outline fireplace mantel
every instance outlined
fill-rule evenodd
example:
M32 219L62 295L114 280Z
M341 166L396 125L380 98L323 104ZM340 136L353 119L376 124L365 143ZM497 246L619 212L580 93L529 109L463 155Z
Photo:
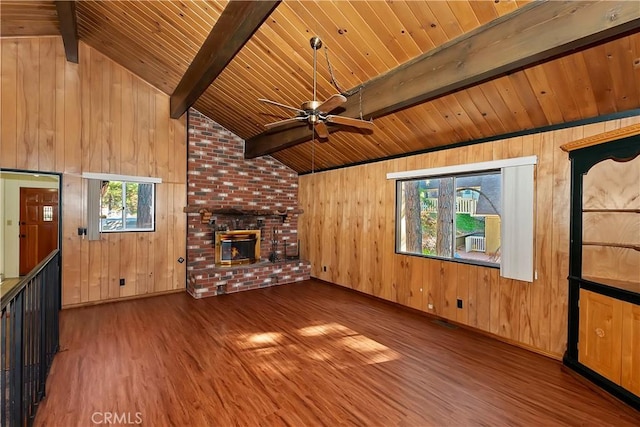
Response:
M239 216L262 217L280 217L284 223L288 217L292 215L297 215L305 212L301 209L275 210L245 210L232 208L218 209L209 209L209 208L196 205L183 207L183 212L188 213L199 213L201 216L201 223L208 223L213 215L233 216L237 217Z

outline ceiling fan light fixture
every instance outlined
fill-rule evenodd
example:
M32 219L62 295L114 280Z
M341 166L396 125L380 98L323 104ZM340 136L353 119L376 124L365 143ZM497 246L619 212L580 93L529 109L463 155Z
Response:
M273 132L288 129L297 124L297 122L309 125L314 133L317 133L318 137L326 140L329 136L328 123L340 126L345 126L370 130L373 128L372 122L354 118L335 115L330 115L329 113L345 103L347 99L343 94L335 94L321 102L316 99L317 65L317 51L322 45L322 40L317 36L310 38L310 44L314 51L313 60L313 100L302 103L300 108L293 107L266 99L259 99L260 102L269 104L295 111L299 114L294 118L282 120L266 124L265 127Z

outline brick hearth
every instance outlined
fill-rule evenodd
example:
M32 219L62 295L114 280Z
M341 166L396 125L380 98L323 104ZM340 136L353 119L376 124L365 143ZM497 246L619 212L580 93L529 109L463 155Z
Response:
M248 160L244 160L244 141L218 124L192 108L189 112L188 150L188 187L187 202L189 206L201 206L208 209L271 210L293 210L298 208L298 178L297 173L269 156ZM298 253L297 236L297 215L289 215L284 223L280 217L264 217L261 246L261 262L255 264L230 267L216 267L213 243L213 230L211 225L202 223L200 213L188 213L187 254L188 292L196 298L306 280L310 275L309 261L299 260L280 261L275 263L268 262L274 236L278 242L278 259L284 259L283 243L287 245L287 255ZM237 217L213 214L216 226L225 225L231 229L235 228ZM245 228L256 223L255 218L245 218L239 228Z

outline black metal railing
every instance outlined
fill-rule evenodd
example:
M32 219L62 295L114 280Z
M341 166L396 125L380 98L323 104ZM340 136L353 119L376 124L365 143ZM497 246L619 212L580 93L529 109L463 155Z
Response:
M44 396L46 379L54 357L59 348L60 270L60 254L57 248L3 297L1 303L1 354L0 367L2 371L1 384L1 403L0 426L29 426L33 424L38 405Z

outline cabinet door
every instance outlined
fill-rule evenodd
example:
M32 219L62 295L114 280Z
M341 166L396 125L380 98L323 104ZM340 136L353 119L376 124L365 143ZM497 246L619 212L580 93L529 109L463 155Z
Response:
M580 292L579 327L578 358L579 362L619 385L621 380L622 328L622 301L581 289Z
M639 396L640 396L640 306L626 302L623 302L622 349L621 385L626 389Z

